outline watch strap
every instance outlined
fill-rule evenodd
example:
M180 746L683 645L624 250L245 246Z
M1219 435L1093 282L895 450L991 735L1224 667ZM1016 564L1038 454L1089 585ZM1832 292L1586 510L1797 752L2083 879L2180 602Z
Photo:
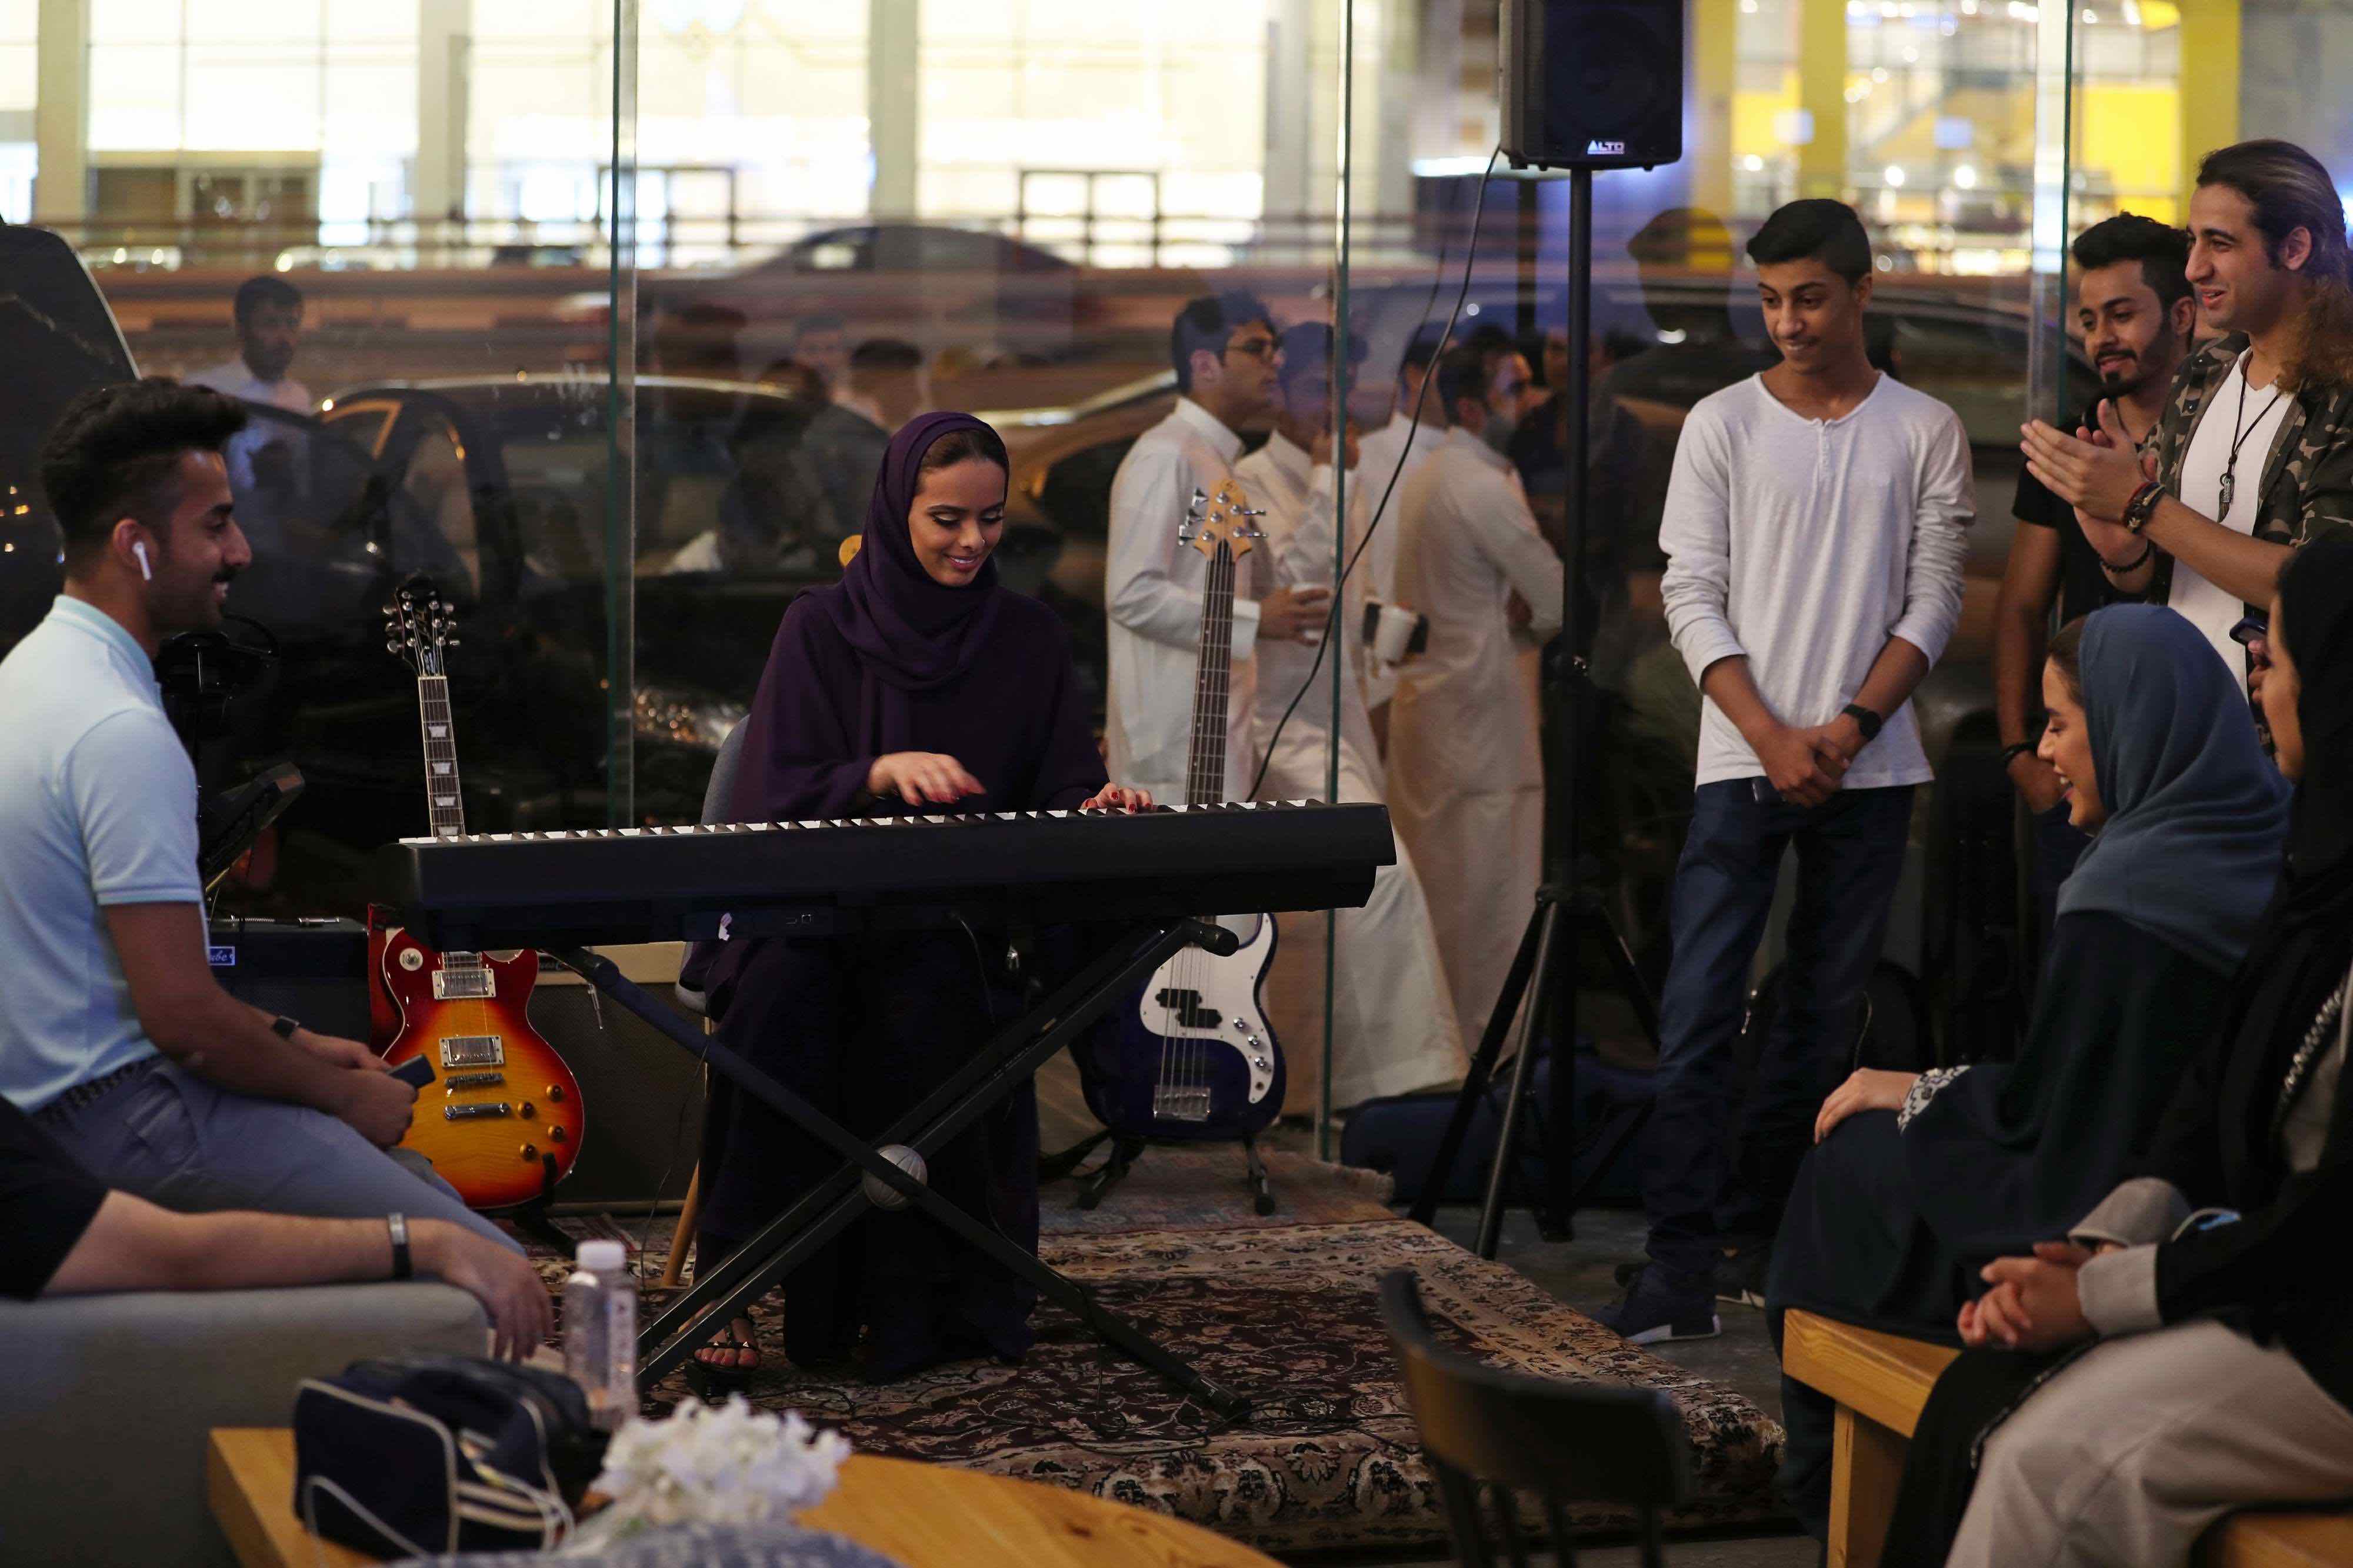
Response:
M1851 703L1841 710L1841 715L1854 719L1866 744L1876 739L1883 725L1883 720L1881 715L1860 704Z
M2038 750L2038 742L2031 740L2010 743L2002 748L2000 754L2000 763L2005 770L2021 756L2034 752Z
M290 1041L295 1034L301 1026L298 1021L287 1016L280 1015L274 1017L269 1026L274 1034L282 1039Z
M392 1279L396 1281L411 1279L414 1273L407 1223L404 1215L395 1212L385 1216L392 1250Z

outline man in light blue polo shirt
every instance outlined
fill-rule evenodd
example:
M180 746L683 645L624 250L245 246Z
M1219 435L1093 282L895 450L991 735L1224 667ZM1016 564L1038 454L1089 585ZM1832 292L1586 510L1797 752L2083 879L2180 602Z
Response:
M363 1044L309 1032L230 997L211 976L196 864L195 775L163 710L151 659L164 638L218 624L228 582L252 557L235 519L220 447L247 420L240 406L216 394L155 379L96 390L70 405L41 449L41 480L65 540L66 587L48 616L0 666L0 948L12 961L0 997L0 1089L105 1184L185 1212L239 1207L330 1216L416 1215L448 1219L504 1241L412 1153L385 1154L406 1132L415 1097Z

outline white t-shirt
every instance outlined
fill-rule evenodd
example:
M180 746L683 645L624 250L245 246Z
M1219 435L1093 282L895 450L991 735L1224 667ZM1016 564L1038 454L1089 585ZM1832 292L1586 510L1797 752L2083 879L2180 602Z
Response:
M1854 409L1837 420L1806 419L1778 400L1757 375L1701 400L1685 421L1677 447L1659 539L1670 560L1661 588L1672 638L1696 682L1717 659L1746 654L1759 695L1785 725L1825 724L1851 702L1890 637L1902 637L1935 664L1960 614L1966 532L1974 507L1968 440L1957 414L1940 402L1884 374ZM1919 784L1932 777L1910 701L1891 714L1843 778L1847 789ZM1696 784L1763 775L1764 768L1729 718L1704 700Z
M2183 458L2178 498L2187 506L2241 535L2251 535L2258 510L2267 458L2293 399L2278 389L2251 389L2245 376L2246 355L2242 354L2208 403ZM2200 629L2233 673L2243 682L2247 673L2245 651L2230 637L2230 630L2245 614L2242 601L2177 559L2174 564L2168 605ZM2220 487L2234 439L2239 443L2232 503L2225 516L2220 503Z
M195 774L166 718L149 658L118 621L82 602L60 595L47 618L0 661L0 950L8 955L7 979L0 986L0 1093L30 1112L75 1086L152 1055L102 912L107 905L199 902Z
M275 407L290 414L311 415L315 407L308 386L290 377L266 382L258 377L240 357L189 373L184 379L186 384L206 387L239 400Z

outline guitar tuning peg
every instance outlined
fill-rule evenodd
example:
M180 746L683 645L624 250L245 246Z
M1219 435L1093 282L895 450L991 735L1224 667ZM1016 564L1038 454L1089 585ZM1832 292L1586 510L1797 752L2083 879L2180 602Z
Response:
M448 647L456 647L461 646L460 639L454 636L449 636L445 640L445 646Z

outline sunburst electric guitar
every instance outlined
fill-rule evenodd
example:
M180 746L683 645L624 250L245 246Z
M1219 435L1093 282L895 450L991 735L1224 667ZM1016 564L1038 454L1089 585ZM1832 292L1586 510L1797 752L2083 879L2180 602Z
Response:
M392 934L383 949L383 981L402 1021L385 1058L394 1066L422 1055L431 1063L436 1079L420 1093L405 1146L425 1156L472 1207L502 1209L544 1199L576 1160L586 1124L578 1085L569 1067L528 1020L528 1004L538 975L538 954L526 950L502 959L480 952L436 952L402 930ZM445 657L454 642L452 615L428 582L404 583L386 612L387 647L412 666L417 683L430 827L436 838L465 833Z
M1109 1069L1082 1074L1087 1104L1114 1135L1131 1139L1245 1140L1265 1128L1282 1112L1287 1079L1282 1054L1263 1013L1260 993L1275 949L1275 921L1261 915L1255 934L1229 956L1187 948L1165 963L1121 1013L1121 1037ZM1208 499L1198 493L1178 533L1181 542L1208 558L1188 752L1186 806L1212 807L1225 802L1233 598L1238 563L1261 537L1239 483L1229 479Z

